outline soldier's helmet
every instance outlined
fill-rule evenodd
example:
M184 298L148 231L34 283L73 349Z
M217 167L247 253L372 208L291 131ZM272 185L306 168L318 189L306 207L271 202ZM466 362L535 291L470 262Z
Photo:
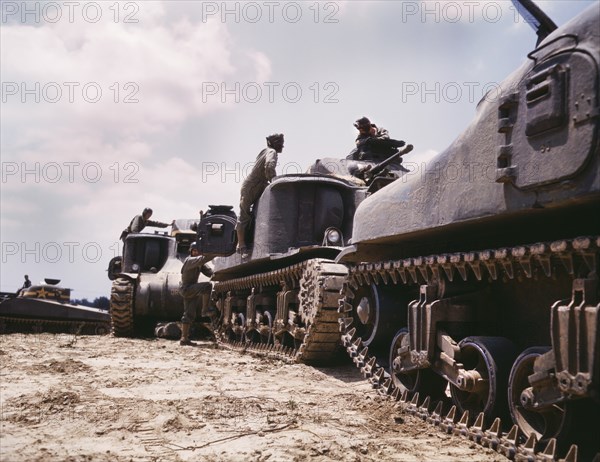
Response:
M363 117L355 121L354 126L355 128L359 129L365 127L363 128L367 128L371 127L371 122L367 117Z
M272 134L266 138L268 146L274 148L277 146L281 146L284 142L284 135L282 134Z
M144 215L148 214L152 215L153 214L153 210L152 209L147 207L146 209L145 207L142 214Z
M195 249L195 250L199 250L199 246L197 242L192 242L190 245L189 250L190 252Z

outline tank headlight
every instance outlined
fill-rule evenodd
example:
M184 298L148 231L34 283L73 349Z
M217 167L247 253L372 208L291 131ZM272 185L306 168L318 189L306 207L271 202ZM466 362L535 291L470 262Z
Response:
M134 272L138 272L140 268L138 264L133 264L132 267L132 271Z
M329 243L335 245L337 245L341 243L341 234L338 230L334 229L329 229L326 233L326 238Z

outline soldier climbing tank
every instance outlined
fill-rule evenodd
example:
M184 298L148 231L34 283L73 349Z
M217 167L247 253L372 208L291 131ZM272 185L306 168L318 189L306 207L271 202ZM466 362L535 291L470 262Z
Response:
M411 150L413 146L408 146L379 163L329 158L318 160L307 174L278 175L267 187L254 208L254 223L245 241L251 246L251 254L247 259L234 251L236 242L233 236L234 216L215 209L215 217L221 217L219 222L209 220L198 227L200 245L209 249L212 242L219 242L228 238L229 248L219 250L232 255L214 260L215 267L213 294L220 312L219 333L223 340L243 345L247 349L274 349L298 360L309 363L321 363L331 361L339 350L340 339L338 306L339 294L347 273L346 266L333 261L352 235L352 220L357 206L364 198L397 179L403 173L398 158Z
M600 63L599 11L597 3L559 29L530 1L519 2L529 22L536 27L539 39L522 66L501 84L499 98L482 98L475 118L450 146L428 163L425 171L406 175L357 206L352 229L352 242L335 260L350 267L340 307L344 346L362 371L377 386L389 393L404 394L419 406L425 396L432 400L450 395L454 407L446 423L454 429L461 425L465 434L503 448L514 458L516 445L526 442L523 458L547 447L548 457L563 456L572 444L577 444L581 460L590 460L598 449L600 385L600 297L599 275L600 219L599 69ZM450 182L444 171L463 165L462 177Z

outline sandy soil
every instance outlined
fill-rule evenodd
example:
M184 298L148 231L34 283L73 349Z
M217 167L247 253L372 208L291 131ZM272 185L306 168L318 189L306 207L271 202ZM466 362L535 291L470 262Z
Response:
M464 440L448 436L409 415L401 414L393 403L378 396L350 364L329 368L314 368L217 348L210 342L202 342L196 347L180 347L177 342L166 340L121 339L108 336L76 336L64 334L12 334L0 336L0 461L300 461L304 460L327 461L504 461L502 457Z

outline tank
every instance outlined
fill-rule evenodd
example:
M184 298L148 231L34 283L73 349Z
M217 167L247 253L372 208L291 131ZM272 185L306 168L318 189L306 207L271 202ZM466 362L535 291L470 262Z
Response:
M508 438L526 444L532 452L556 444L557 454L564 454L572 444L578 444L580 460L590 460L598 449L600 384L599 299L600 196L599 91L600 24L597 3L560 28L530 2L520 2L529 23L536 26L539 38L522 66L503 81L499 98L483 98L470 125L421 172L406 175L359 204L353 222L351 242L335 260L350 267L341 302L343 341L348 352L376 386L419 402L427 395L431 401L449 396L463 427L513 429Z
M245 348L272 349L286 352L296 360L314 364L332 361L339 351L340 339L338 306L339 294L347 273L346 265L333 263L336 257L352 235L352 223L356 207L369 194L373 194L398 178L403 172L397 158L413 149L410 145L381 162L326 158L316 161L307 173L278 176L269 184L254 207L253 222L246 239L252 251L247 259L235 252L235 234L230 234L228 252L232 255L214 259L213 294L220 315L218 331L222 341L241 343ZM205 246L215 238L204 232ZM234 226L230 224L229 233L234 233ZM199 230L206 228L201 223Z
M122 256L113 258L109 263L108 276L112 283L110 301L110 316L113 335L125 337L152 335L156 323L176 321L180 320L183 313L183 300L179 292L183 262L189 254L189 246L196 238L198 219L177 219L170 234L164 232L129 234L125 239ZM201 274L200 282L208 282L208 278Z
M72 304L70 297L71 289L59 287L60 280L47 278L41 283L21 290L15 294L2 292L0 300L0 332L18 331L35 332L47 331L56 332L69 332L85 334L106 334L110 332L110 318L107 311L80 305Z

